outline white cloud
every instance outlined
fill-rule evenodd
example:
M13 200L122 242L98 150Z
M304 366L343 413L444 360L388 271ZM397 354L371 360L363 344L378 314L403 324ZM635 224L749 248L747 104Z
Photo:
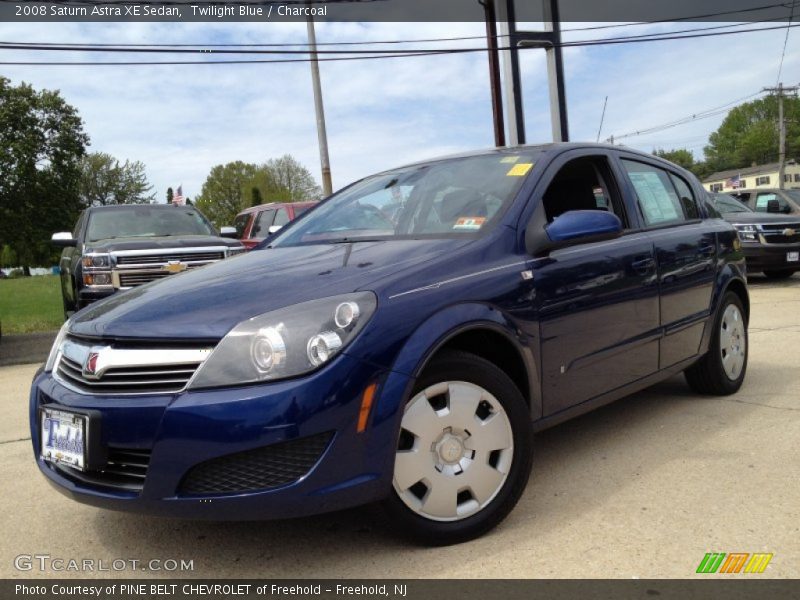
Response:
M211 166L234 160L260 162L289 152L317 174L320 169L309 67L307 63L260 65L113 67L5 67L2 72L16 82L26 80L38 88L60 89L65 98L80 110L94 150L144 162L159 199L168 185L183 184L184 193L196 197ZM337 188L372 172L438 154L489 146L493 143L486 54L478 53L443 56L321 63L321 69L334 183ZM573 139L595 141L604 97L609 96L602 138L662 123L742 97L774 83L784 32L771 31L758 34L623 46L570 48L565 51L570 124ZM160 23L68 24L0 24L0 39L26 42L145 43L305 43L305 24ZM326 23L317 26L319 42L431 38L483 35L483 24ZM529 49L522 59L528 141L549 140L550 128L544 52ZM688 146L699 154L706 138L725 115L625 142L642 148ZM92 53L38 53L3 50L1 60L195 60L191 55L107 55ZM675 25L664 25L569 33L568 40L645 31L668 30ZM800 43L793 32L782 71L788 76L800 72ZM449 47L471 47L482 44L481 40L450 41Z

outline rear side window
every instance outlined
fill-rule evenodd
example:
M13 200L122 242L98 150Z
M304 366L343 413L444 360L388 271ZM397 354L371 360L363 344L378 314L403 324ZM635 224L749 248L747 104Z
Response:
M700 217L696 200L691 188L687 182L680 177L670 172L670 178L678 194L686 218L690 220L697 219Z
M289 222L289 217L287 212L285 208L280 208L277 212L273 225L278 226L282 226Z
M687 219L680 199L667 171L644 163L623 159L622 162L627 172L638 198L638 203L646 226L659 226L682 222Z
M272 224L276 210L272 209L270 210L265 210L259 213L255 221L251 234L251 238L259 239L267 237L269 228Z
M773 200L777 200L779 204L779 210L787 213L790 209L788 202L786 200L774 193L757 193L755 210L759 212L768 212L768 203Z

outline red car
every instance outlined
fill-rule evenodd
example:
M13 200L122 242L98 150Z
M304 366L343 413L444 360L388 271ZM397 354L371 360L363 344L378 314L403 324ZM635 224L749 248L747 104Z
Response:
M279 230L282 226L296 218L313 206L317 204L316 200L306 202L282 203L268 203L248 208L239 213L234 222L237 233L237 237L248 250L254 247L271 234Z

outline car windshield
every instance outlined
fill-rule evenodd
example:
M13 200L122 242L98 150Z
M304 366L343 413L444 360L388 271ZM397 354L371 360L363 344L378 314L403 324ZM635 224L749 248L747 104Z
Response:
M125 237L144 237L194 235L215 235L215 231L202 215L195 209L188 207L156 208L143 205L119 210L96 210L91 213L87 227L87 240L92 241Z
M734 197L724 194L713 194L711 197L712 202L717 211L723 214L731 213L754 212Z
M417 165L377 175L361 181L337 194L295 223L273 240L273 246L347 242L374 240L457 237L475 236L492 228L500 219L516 195L539 154L537 149L512 154L502 153L451 159Z

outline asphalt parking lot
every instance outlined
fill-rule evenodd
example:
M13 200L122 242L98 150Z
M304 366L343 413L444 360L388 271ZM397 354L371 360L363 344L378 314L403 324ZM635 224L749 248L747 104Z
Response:
M331 577L428 578L480 577L691 578L706 552L769 552L775 555L763 575L720 575L721 577L800 578L800 396L798 392L800 356L800 274L791 279L775 283L756 276L751 279L750 359L745 385L737 395L724 398L694 396L679 377L538 435L535 446L534 471L528 489L514 512L500 527L481 539L460 546L433 549L414 547L391 536L379 507L369 507L293 521L249 523L213 523L166 520L103 511L72 502L51 489L34 465L27 424L27 392L36 365L0 367L0 478L4 503L0 518L0 577L85 576L93 573L16 570L15 556L42 555L69 560L193 560L194 570L180 576L284 578ZM176 576L173 572L107 571L93 576Z

